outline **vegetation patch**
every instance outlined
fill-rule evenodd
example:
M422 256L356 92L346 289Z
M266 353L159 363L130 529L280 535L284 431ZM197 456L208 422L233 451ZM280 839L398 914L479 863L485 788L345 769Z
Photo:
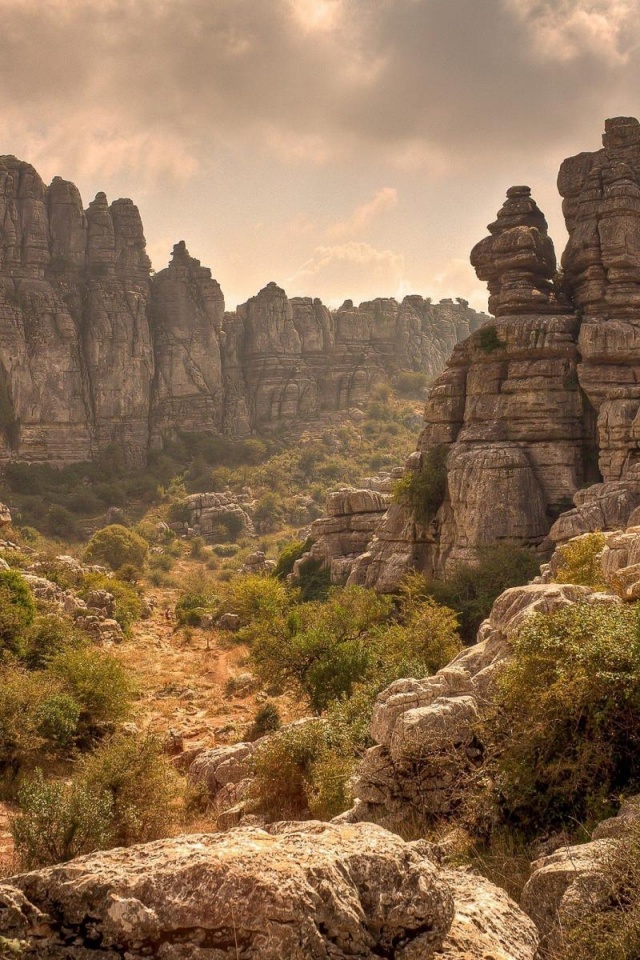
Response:
M447 490L447 477L446 462L449 448L443 444L429 449L423 457L422 467L418 470L408 470L396 486L394 492L394 501L410 508L417 523L425 525L431 522L444 501Z

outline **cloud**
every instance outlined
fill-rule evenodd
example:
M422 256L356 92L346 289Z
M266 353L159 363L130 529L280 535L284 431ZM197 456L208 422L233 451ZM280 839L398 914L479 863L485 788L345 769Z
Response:
M428 176L432 156L439 176L450 165L466 170L491 165L501 150L510 157L529 153L583 124L588 113L599 117L619 95L629 100L640 95L640 72L637 68L640 21L637 0L343 0L91 0L0 0L0 104L4 116L18 110L31 135L54 139L81 111L85 120L75 128L76 155L88 154L97 170L101 167L92 145L106 137L118 141L116 162L142 169L147 161L144 138L167 154L197 159L225 149L266 154L301 164L369 160L424 166ZM20 122L11 121L7 138L19 140ZM158 176L167 172L155 161Z
M398 191L394 188L386 187L377 191L371 200L364 204L358 206L346 220L337 222L329 226L327 230L327 236L332 239L348 238L358 236L370 226L381 215L395 207L398 201Z
M405 260L403 256L390 250L380 250L367 243L352 240L343 244L317 247L312 256L286 282L286 288L290 295L310 295L319 296L329 303L336 303L348 297L355 300L396 295L404 289Z

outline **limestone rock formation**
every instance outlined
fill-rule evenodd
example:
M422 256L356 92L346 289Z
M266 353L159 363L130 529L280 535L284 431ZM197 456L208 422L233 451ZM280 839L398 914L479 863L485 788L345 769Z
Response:
M549 613L580 601L599 603L619 603L619 598L595 593L587 587L550 583L542 583L508 589L496 600L489 618L481 627L476 644L464 650L449 664L433 676L423 679L402 679L394 682L379 695L372 715L370 734L376 744L366 752L353 789L357 804L343 818L353 821L373 821L393 830L402 829L414 819L447 816L460 800L458 785L462 776L480 767L483 760L483 746L476 738L474 727L491 704L496 672L510 652L510 637L527 616L537 613Z
M183 241L175 245L170 265L152 278L139 211L129 199L109 200L100 192L84 211L78 188L57 176L47 188L32 166L11 156L0 158L0 460L11 457L60 463L89 460L111 447L132 464L144 464L149 447L157 449L178 431L217 432L235 436L364 402L373 381L407 368L434 375L441 370L452 346L485 319L462 301L434 305L420 297L377 301L330 312L318 299L290 299L273 283L233 313L225 313L222 291L208 269L190 256Z
M557 277L554 251L544 217L525 186L512 187L487 237L474 247L471 258L480 278L489 281L490 307L496 318L456 346L446 368L431 389L425 411L425 427L407 469L427 470L432 451L443 448L446 458L446 489L441 506L427 523L418 523L412 505L393 504L364 553L351 564L351 581L393 591L410 566L439 577L460 560L474 560L478 546L507 539L546 550L581 533L625 525L640 502L640 209L640 123L625 117L607 120L601 150L572 157L562 164L558 181L569 238L562 260L564 277Z
M595 828L590 842L564 847L532 864L532 874L522 894L522 904L529 916L534 920L546 947L560 945L571 927L605 910L611 910L616 901L611 863L616 857L628 857L630 851L625 853L625 844L631 843L635 854L635 838L640 820L640 798L632 797L623 803L617 816L603 821Z
M0 935L23 957L76 960L90 956L137 959L148 956L166 960L281 960L314 960L392 956L399 960L423 960L444 954L450 960L492 955L507 960L533 960L538 940L534 926L506 895L481 878L440 869L429 860L429 843L409 843L373 825L310 824L281 823L265 829L245 828L226 834L195 835L89 855L64 864L13 878L0 885Z
M224 312L224 298L217 282L211 278L211 272L188 254L184 241L174 246L171 264L154 277L152 308L155 361L155 376L151 417L151 441L156 446L161 446L163 437L177 426L186 431L222 431L224 415L224 389L221 350L221 335Z
M488 310L496 316L520 314L561 313L568 305L552 282L556 271L556 258L553 244L547 233L546 219L531 196L529 186L513 186L507 192L507 199L497 216L496 221L488 226L491 235L475 246L471 253L471 261L480 279L488 281L490 294Z

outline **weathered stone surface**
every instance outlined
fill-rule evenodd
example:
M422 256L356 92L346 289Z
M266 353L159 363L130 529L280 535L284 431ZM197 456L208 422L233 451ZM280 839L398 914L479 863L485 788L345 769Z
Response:
M163 436L169 435L178 427L186 431L222 431L224 415L224 387L221 352L221 333L224 314L224 298L219 285L211 276L211 271L190 256L183 241L174 247L171 263L154 277L152 308L156 369L151 417L151 438L154 445L161 445Z
M556 313L571 310L562 294L552 283L556 270L556 261L553 243L547 233L547 221L531 196L531 189L526 186L513 186L507 192L507 199L498 214L495 222L489 225L490 235L475 246L471 253L471 262L481 280L489 281L489 311L496 316L536 313Z
M236 783L248 779L251 775L251 761L254 751L254 743L241 743L233 745L227 745L202 751L194 760L189 768L188 776L190 781L195 784L203 784L214 798L224 786L231 783Z
M183 241L175 246L170 266L151 277L140 214L130 199L111 202L100 192L84 211L77 187L57 176L48 188L29 164L10 156L0 158L0 460L11 456L59 463L88 460L112 446L132 464L144 463L150 446L158 449L179 430L220 432L235 436L365 402L372 383L404 369L439 373L453 345L485 319L461 300L434 305L419 297L378 300L330 311L317 300L287 297L282 289L271 283L234 314L225 314L222 292L208 269L190 256Z
M624 527L640 502L640 123L631 117L606 120L602 150L573 157L562 163L558 181L569 238L562 260L565 275L560 289L554 279L555 257L544 218L525 187L512 188L489 234L471 253L479 277L489 282L491 312L498 318L455 347L449 363L430 391L418 450L424 455L440 444L448 447L446 494L442 506L426 530L415 524L409 511L392 508L358 561L352 565L352 578L380 589L394 589L402 572L414 565L438 577L459 560L472 560L481 544L509 539L544 549L586 532Z
M538 946L538 935L534 923L526 917L505 892L482 877L459 870L447 870L442 872L454 894L455 914L451 928L437 956L443 960L533 960Z
M224 835L195 835L83 857L68 864L13 878L7 885L7 897L13 897L13 928L23 926L24 956L43 955L51 958L84 956L82 949L99 945L99 955L138 957L147 955L169 960L196 956L202 960L259 960L304 960L347 957L372 958L390 950L397 959L432 958L450 929L455 905L448 885L420 848L371 825L278 824L267 830L243 829ZM37 909L49 915L55 932L40 939L32 930L32 916ZM63 946L62 925L77 936L72 948Z
M311 524L310 535L313 541L311 549L294 565L293 576L294 581L308 560L319 561L329 569L331 582L335 584L357 583L359 579L352 577L355 561L361 562L361 556L373 538L391 502L390 494L372 488L378 478L364 478L367 485L359 489L345 488L327 494L326 509L327 516L317 519Z
M373 710L370 733L377 745L366 752L352 789L358 802L348 816L353 820L370 820L398 830L417 816L425 818L449 814L459 800L459 783L461 776L482 762L482 745L476 741L476 726L487 706L491 704L496 672L510 652L510 637L526 617L539 613L547 614L580 601L599 602L599 596L586 587L553 583L528 585L507 590L494 603L489 619L481 626L476 645L462 650L446 667L426 679L404 679L396 681L379 695Z

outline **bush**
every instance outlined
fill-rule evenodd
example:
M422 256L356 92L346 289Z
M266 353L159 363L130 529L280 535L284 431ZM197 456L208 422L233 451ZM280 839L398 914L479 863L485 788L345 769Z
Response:
M224 605L226 611L239 615L241 626L245 627L251 625L262 629L267 625L277 623L292 603L292 595L281 581L273 577L256 574L249 574L235 577L229 584Z
M20 655L24 644L24 632L34 620L36 609L34 600L31 591L22 576L14 570L0 570L0 654L4 651Z
M599 557L606 544L605 536L601 533L589 533L567 544L559 549L562 563L557 572L556 582L588 586L594 589L607 589L600 564Z
M84 762L70 783L47 781L39 769L31 781L24 785L19 794L20 812L11 819L11 829L20 863L27 870L65 861L96 850L147 842L168 835L175 820L175 803L177 796L177 779L157 740L122 735L104 743Z
M251 725L247 734L247 740L252 741L256 740L269 733L273 733L279 729L281 725L281 720L279 711L277 705L270 701L266 701L258 710Z
M178 791L176 774L164 753L159 739L152 736L145 736L121 734L101 744L83 763L81 774L82 783L92 793L108 797L109 801L112 845L121 846L147 842L167 835L171 830L175 817L175 803Z
M76 857L110 845L111 837L110 807L108 797L88 790L84 784L67 784L57 781L46 781L40 769L32 780L23 786L19 794L20 812L9 821L19 863L23 869L30 870L67 861Z
M328 729L324 720L291 725L267 740L257 751L254 762L254 779L251 786L250 795L253 808L269 820L306 820L315 816L310 806L314 771L314 766L328 747Z
M45 740L56 748L56 752L64 751L71 747L75 740L78 730L81 713L81 708L77 701L67 693L61 692L49 695L35 708L34 715L38 732Z
M214 591L214 583L204 575L196 575L187 582L185 591L176 603L175 610L176 621L181 625L196 627L200 626L205 615L215 615L218 611L220 604L220 599Z
M586 822L606 816L612 797L639 787L640 779L640 638L638 612L629 606L578 604L548 614L529 617L512 640L514 653L502 675L499 688L497 728L505 743L498 764L498 800L504 816L524 829L537 832L568 822Z
M331 579L330 570L321 559L309 558L299 565L296 585L300 590L300 598L302 602L321 601L327 599L331 585Z
M138 591L132 584L98 573L90 573L85 576L83 585L79 593L85 599L92 592L98 590L104 590L112 594L115 600L115 612L114 617L127 634L132 624L141 617L143 608L142 600Z
M479 332L479 345L481 350L486 353L491 353L498 349L505 348L505 343L499 337L496 327L492 325L482 326Z
M287 578L292 572L295 564L310 548L313 541L309 538L305 540L295 540L285 546L279 554L274 572L275 577L285 582Z
M429 379L428 375L422 372L412 372L406 371L401 373L396 377L394 385L396 389L401 396L415 398L422 397L426 388L429 383Z
M488 615L494 602L503 591L511 587L528 583L539 571L539 561L531 550L509 543L498 543L477 548L477 563L458 563L444 581L430 580L425 591L439 603L456 611L459 616L461 637L466 644L474 643L479 626Z
M17 772L24 766L34 762L48 753L46 738L40 728L40 719L47 699L62 692L62 685L52 677L39 673L31 673L22 668L14 667L0 667L0 687L2 691L0 698L0 771L5 779L10 771ZM7 782L5 788L11 785Z
M49 664L48 673L62 683L64 690L68 692L80 706L79 733L94 737L104 724L112 724L125 718L130 710L133 693L133 681L118 659L108 652L86 646L77 648L69 648L56 655Z
M105 564L117 571L126 564L130 564L139 569L143 566L148 550L148 544L142 537L120 524L112 524L98 531L90 540L84 555L85 561L89 563Z
M84 639L79 633L70 619L58 614L48 614L38 616L24 634L22 658L30 669L42 669L57 654L68 647L80 645Z
M418 470L408 470L400 481L396 485L394 492L394 501L410 508L417 523L425 525L430 523L437 513L445 498L447 490L447 475L446 464L449 448L443 444L432 448L424 454L422 467Z
M258 676L265 682L302 694L315 712L321 712L334 700L350 696L355 685L366 677L376 661L375 647L369 634L390 615L392 604L390 599L360 587L333 590L327 603L312 602L290 611L288 615L259 626L255 631L254 644L251 654Z

